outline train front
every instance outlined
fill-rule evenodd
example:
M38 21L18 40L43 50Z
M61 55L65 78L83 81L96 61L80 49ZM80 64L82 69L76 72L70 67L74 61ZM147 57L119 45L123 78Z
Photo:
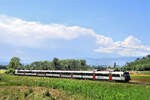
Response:
M129 80L131 80L129 72L124 72L124 74L125 82L129 82Z

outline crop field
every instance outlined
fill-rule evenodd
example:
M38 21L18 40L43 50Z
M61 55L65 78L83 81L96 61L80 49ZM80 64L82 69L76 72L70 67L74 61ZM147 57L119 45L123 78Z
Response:
M131 80L132 78L131 82L145 83L150 83L150 71L135 71L137 72L132 72L134 73L130 74L131 76Z
M51 89L42 87L37 87L21 86L3 86L5 87L0 87L0 100L57 100L55 99L60 100L70 100L71 98L75 98L74 97L67 95L63 92L59 91L55 89Z
M35 98L39 98L35 100L47 100L47 98L49 98L49 100L56 99L56 100L67 100L67 99L68 96L69 99L68 100L150 100L150 86L146 85L138 85L122 83L110 82L96 81L86 80L66 79L55 78L37 77L17 76L2 74L0 74L0 96L7 100L9 100L10 96L12 98L17 98L18 96L18 100L33 100L29 98L33 98L33 93L35 97ZM48 96L42 95L45 93L46 89L49 89L51 97L47 97ZM11 95L10 92L7 92L8 91L17 91L15 92L11 92L12 93L16 93L16 94L20 93L20 94L24 98L19 98L19 96L17 95ZM62 99L56 95L58 93L52 92L52 90L55 91L59 91L60 95L61 96L62 96ZM21 88L28 88L23 90L23 92L18 92L23 89L21 89ZM33 92L31 94L30 92L32 88ZM39 93L36 92L36 89L38 89ZM1 90L6 90L6 93L3 91ZM13 90L13 87L17 87L18 88L14 88ZM26 91L28 95L26 96ZM63 97L65 97L67 98L64 99ZM9 87L12 87L12 90L11 88Z

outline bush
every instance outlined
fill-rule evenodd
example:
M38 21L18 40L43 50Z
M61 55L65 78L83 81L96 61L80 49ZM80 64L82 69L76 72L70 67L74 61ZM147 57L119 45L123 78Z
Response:
M11 68L10 68L4 73L8 74L12 74L11 75L15 73L15 70Z
M51 97L50 96L52 95L48 92L50 91L48 90L45 91L45 96Z
M43 96L46 97L44 96L50 97L50 100L55 100L55 98L53 98L49 91L50 90L46 90Z

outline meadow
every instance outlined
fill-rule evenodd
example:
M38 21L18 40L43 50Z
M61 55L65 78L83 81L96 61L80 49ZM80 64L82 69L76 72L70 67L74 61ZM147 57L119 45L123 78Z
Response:
M20 76L8 75L4 74L0 74L0 88L15 87L26 87L34 89L36 87L40 89L50 89L55 90L60 92L60 96L62 92L65 96L63 97L67 97L71 98L67 100L69 100L150 100L150 86L146 85L138 85L122 83L112 82L97 81L85 80L67 79L54 78L42 77L36 77ZM54 99L58 100L62 100L55 97L57 96L52 96L50 100ZM43 96L44 91L39 93L39 96ZM45 100L40 98L37 100ZM3 97L5 97L5 93L3 93L4 94ZM50 92L51 96L53 92L52 93ZM18 100L22 100L24 99L20 99ZM23 94L25 92L24 90ZM6 94L10 94L8 93L6 93ZM33 96L29 97L32 98L32 97ZM65 100L66 100L68 99L66 98Z

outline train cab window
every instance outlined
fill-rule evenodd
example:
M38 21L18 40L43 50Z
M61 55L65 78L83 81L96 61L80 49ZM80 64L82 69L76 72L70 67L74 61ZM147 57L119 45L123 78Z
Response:
M126 77L130 77L130 74L128 73L124 73L125 78Z

